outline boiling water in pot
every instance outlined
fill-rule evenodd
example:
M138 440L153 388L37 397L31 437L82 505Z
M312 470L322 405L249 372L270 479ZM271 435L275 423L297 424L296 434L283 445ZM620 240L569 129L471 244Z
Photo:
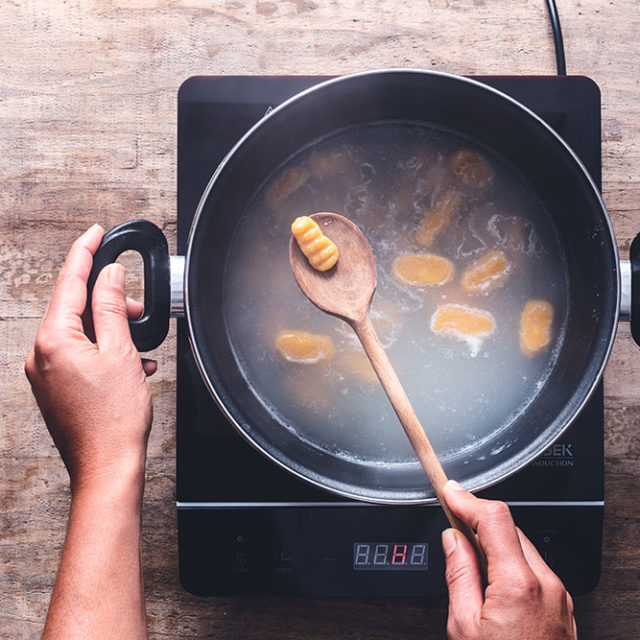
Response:
M225 274L225 323L238 365L253 391L284 429L333 454L374 464L415 463L415 455L351 328L342 321L326 315L311 304L299 290L289 268L288 251L291 224L295 217L325 210L340 213L359 225L371 244L378 268L378 285L370 312L386 350L438 455L445 459L464 454L481 441L494 438L526 408L546 382L561 345L567 312L568 288L560 245L550 220L522 177L499 158L452 133L409 123L384 123L342 131L302 151L277 170L254 198L239 223ZM525 354L520 343L521 312L529 300L545 300L554 311L550 345L534 353ZM461 309L490 318L491 332L457 336L437 331L436 311L449 303L456 314ZM427 254L447 259L454 270L435 284L416 284L396 260L401 256ZM468 287L468 270L492 252L507 261L503 274L485 288ZM282 350L282 343L290 333L316 344L311 354ZM480 267L480 276L491 276L491 267Z

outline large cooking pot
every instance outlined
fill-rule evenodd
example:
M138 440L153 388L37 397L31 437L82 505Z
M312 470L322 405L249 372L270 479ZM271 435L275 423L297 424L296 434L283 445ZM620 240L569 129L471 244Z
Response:
M620 263L610 221L599 193L587 171L566 143L536 115L509 97L479 82L442 73L408 70L366 72L330 80L297 95L269 113L240 140L214 173L201 199L191 229L186 256L169 258L165 236L153 224L139 220L124 223L106 234L94 260L93 282L99 270L125 250L139 250L145 262L145 314L130 325L134 342L142 352L157 347L167 335L171 304L185 307L191 345L204 382L225 416L246 440L279 465L315 485L344 496L381 503L418 503L436 500L419 464L370 462L365 456L344 457L297 436L295 430L284 429L242 374L225 329L224 273L228 262L235 259L230 249L236 227L255 193L291 155L336 131L376 122L395 121L423 123L450 130L487 147L511 164L525 179L555 224L566 266L569 290L566 332L551 373L528 406L494 437L483 438L463 454L443 457L445 472L471 490L484 488L519 470L542 452L571 424L598 384L613 343L624 290L623 313L630 313L631 269L628 262ZM640 279L634 275L634 287L640 288Z

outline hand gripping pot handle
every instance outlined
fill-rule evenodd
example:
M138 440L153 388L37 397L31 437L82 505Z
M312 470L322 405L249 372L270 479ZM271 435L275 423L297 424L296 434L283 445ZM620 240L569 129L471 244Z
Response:
M98 275L105 266L113 262L124 252L130 250L136 251L143 257L144 271L144 310L141 318L129 320L132 339L138 351L149 351L159 346L164 340L168 332L171 300L170 281L170 261L167 241L162 231L154 224L145 220L139 219L122 223L107 232L94 256L93 265L88 284L88 301L91 301L91 295Z

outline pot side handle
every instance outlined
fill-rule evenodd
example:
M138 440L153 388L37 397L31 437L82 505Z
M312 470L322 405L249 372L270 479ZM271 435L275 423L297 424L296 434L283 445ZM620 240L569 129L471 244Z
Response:
M631 245L630 252L631 291L630 302L630 324L632 336L636 344L640 345L640 233L634 239Z
M93 289L98 275L105 266L115 261L124 252L130 250L136 251L143 257L144 271L144 311L140 318L128 321L132 339L138 351L149 351L159 346L165 340L169 327L170 305L170 266L168 244L163 232L155 225L147 220L138 219L121 223L106 233L94 256L92 269L88 282L88 305L89 309Z

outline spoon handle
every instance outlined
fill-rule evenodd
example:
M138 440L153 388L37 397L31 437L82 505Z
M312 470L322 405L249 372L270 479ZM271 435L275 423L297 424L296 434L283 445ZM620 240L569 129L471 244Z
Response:
M451 512L443 496L443 488L448 479L432 446L409 400L381 343L368 314L362 320L352 321L351 324L361 343L390 401L419 460L452 527L462 532L472 544L478 557L483 574L486 578L487 560L473 529Z

